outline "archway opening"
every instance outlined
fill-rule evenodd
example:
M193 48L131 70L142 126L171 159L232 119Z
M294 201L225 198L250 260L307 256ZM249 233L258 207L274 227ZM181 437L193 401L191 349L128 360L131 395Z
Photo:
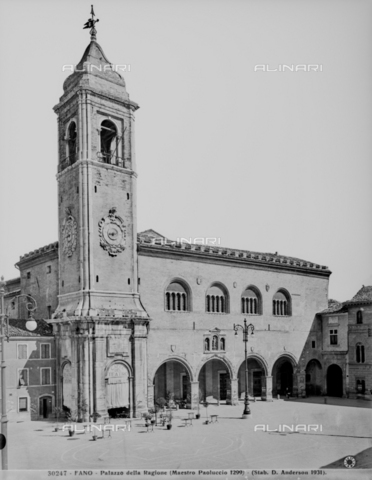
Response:
M327 372L327 395L332 396L338 397L342 397L343 393L343 375L342 370L340 366L335 364L333 364L328 367Z
M76 161L77 145L77 137L76 124L75 122L71 122L68 129L68 155L71 166Z
M283 396L288 394L291 395L293 394L293 366L290 360L286 357L282 357L277 360L274 365L273 370L273 395L281 395Z
M176 360L168 360L157 369L154 379L154 403L161 405L165 401L168 407L174 407L177 405L181 408L191 408L191 382L190 373L183 363Z
M203 401L207 401L208 403L225 404L231 404L231 378L228 366L221 359L211 359L203 366L198 376L200 395Z
M254 358L248 358L248 392L249 396L258 397L262 397L262 389L265 384L264 380L265 374L265 370L261 362ZM243 361L239 368L238 375L238 394L240 400L244 400L245 390L245 361Z
M106 378L106 405L109 415L114 418L119 417L126 417L130 415L130 403L129 380L129 376L127 368L122 364L118 363L114 363L108 370Z
M306 396L322 395L322 367L319 361L315 359L311 359L308 363L306 367Z
M115 125L112 121L108 120L104 120L101 125L100 137L101 141L101 157L105 163L112 163L116 164L117 150L117 129Z

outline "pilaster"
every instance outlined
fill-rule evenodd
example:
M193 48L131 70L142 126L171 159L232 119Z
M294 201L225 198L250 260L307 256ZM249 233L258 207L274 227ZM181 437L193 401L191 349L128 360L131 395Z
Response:
M199 393L199 382L197 381L193 381L195 382L191 382L191 409L194 410L198 409L198 406L200 402Z
M265 376L263 377L262 378L263 382L262 389L262 393L261 397L263 401L273 402L272 393L272 385L273 377L271 376Z
M238 397L238 380L236 377L235 379L231 379L231 404L233 405L237 405L239 404Z
M132 350L132 356L134 376L133 392L134 394L134 413L136 414L147 410L147 342L147 326L144 322L133 323Z

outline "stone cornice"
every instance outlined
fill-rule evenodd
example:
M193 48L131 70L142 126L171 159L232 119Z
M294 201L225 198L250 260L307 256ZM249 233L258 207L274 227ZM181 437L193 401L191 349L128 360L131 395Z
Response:
M166 244L162 245L148 244L141 241L138 244L138 253L139 255L208 263L223 265L230 265L242 268L252 268L262 270L280 271L305 275L326 277L330 276L331 272L327 267L300 260L296 260L284 257L267 254L262 254L246 251L220 247L191 244Z
M58 258L58 241L53 243L45 246L30 252L21 256L19 261L16 263L16 267L25 266L29 264L34 263L42 257L44 262L45 257L49 256L53 258Z
M64 107L67 104L76 96L77 92L82 90L90 93L96 96L106 100L112 102L129 109L133 112L140 108L138 104L128 98L117 96L112 93L104 92L88 84L77 84L73 89L68 92L60 97L59 103L53 107L53 109L57 115L60 109Z
M129 314L126 316L117 317L111 316L104 317L100 316L88 316L84 317L76 316L69 316L58 318L48 319L44 320L49 324L68 324L85 322L89 322L97 324L110 324L114 323L121 324L126 324L134 323L137 325L141 324L146 325L151 321L151 317L142 317L132 316Z
M62 176L69 172L75 168L77 168L81 166L88 165L114 171L123 174L135 177L137 179L138 175L134 170L128 169L124 167L120 167L115 165L107 164L106 163L97 161L84 159L85 160L78 160L73 164L69 166L58 172L56 176L57 180Z

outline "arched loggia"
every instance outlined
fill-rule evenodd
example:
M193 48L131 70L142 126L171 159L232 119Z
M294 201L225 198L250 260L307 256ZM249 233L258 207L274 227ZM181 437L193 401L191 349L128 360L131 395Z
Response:
M153 381L154 385L154 403L158 403L158 400L163 398L169 406L175 405L184 406L190 408L191 404L191 383L193 379L192 371L187 362L175 358L171 358L163 362L156 370Z
M199 388L200 396L202 401L207 401L208 403L227 404L232 404L232 398L231 383L233 375L231 367L224 358L215 356L210 359L200 368L198 376Z
M254 356L250 356L247 361L248 365L248 392L249 396L256 397L262 397L264 392L263 391L266 385L264 376L265 378L267 375L267 370L266 366L262 360L258 357ZM238 372L238 395L240 400L244 400L245 390L245 359L240 365Z
M284 396L285 394L293 395L294 391L294 370L296 366L295 362L291 356L287 355L281 355L276 361L272 369L273 385L273 396L280 395Z

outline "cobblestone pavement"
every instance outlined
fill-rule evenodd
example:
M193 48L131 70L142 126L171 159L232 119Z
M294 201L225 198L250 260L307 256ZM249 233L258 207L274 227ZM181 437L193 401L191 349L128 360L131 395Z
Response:
M54 432L52 422L35 422L9 423L9 469L99 469L103 468L120 469L168 469L231 468L244 469L279 468L318 468L332 464L347 456L370 450L372 446L371 429L371 409L358 407L369 406L369 401L340 407L339 400L337 405L294 401L274 400L274 402L259 402L251 403L252 418L245 420L240 418L244 406L208 406L208 414L218 414L218 423L205 425L206 409L201 407L201 419L193 421L193 426L185 427L181 419L187 416L188 410L175 411L172 429L168 431L165 427L156 426L153 432L147 432L143 420L133 419L131 431L112 432L110 437L105 432L105 438L93 441L91 433L77 433L71 438L66 431ZM320 425L318 431L296 432L272 432L283 424L288 426L297 425ZM372 465L364 456L363 468ZM120 424L119 419L111 424Z

